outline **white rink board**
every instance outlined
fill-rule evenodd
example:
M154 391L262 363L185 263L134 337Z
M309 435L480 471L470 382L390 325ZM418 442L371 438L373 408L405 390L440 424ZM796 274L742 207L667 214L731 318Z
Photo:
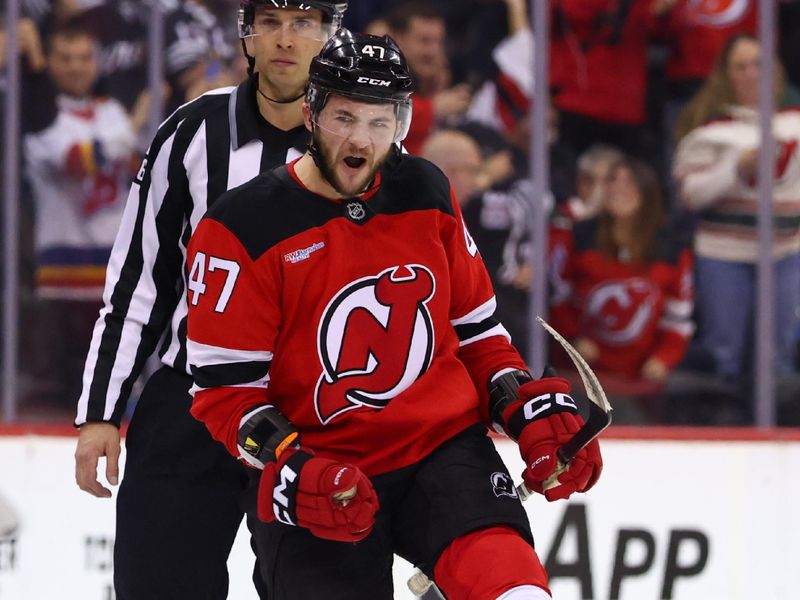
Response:
M800 536L800 477L800 442L685 442L610 440L602 443L606 468L596 488L589 495L553 505L536 496L526 503L543 561L553 552L564 569L575 563L583 538L588 559L571 571L583 573L583 586L591 586L592 595L582 595L578 577L557 577L551 583L557 600L588 598L609 600L616 555L620 600L660 600L666 572L670 570L674 581L671 597L680 600L793 600L800 597L795 574ZM0 539L0 600L111 600L114 502L90 497L75 487L73 471L74 437L12 436L0 438L0 494L20 516L21 526L13 538ZM249 583L252 560L246 538L240 533L231 560L231 600L256 600ZM685 572L698 562L700 540L708 541L708 560L699 573L684 576L667 567L669 539L680 542L672 562ZM396 599L412 600L404 584L412 569L405 564L396 566ZM499 442L500 451L516 476L522 468L513 443ZM570 520L560 544L555 544L556 533L566 515ZM631 538L624 554L617 551L620 535ZM648 556L648 543L652 543L653 554ZM638 570L641 575L624 575Z

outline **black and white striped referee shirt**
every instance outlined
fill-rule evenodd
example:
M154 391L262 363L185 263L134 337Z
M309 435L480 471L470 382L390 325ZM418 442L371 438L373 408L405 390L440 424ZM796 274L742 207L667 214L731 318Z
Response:
M214 90L183 106L170 116L159 128L132 186L107 270L103 308L95 327L83 377L83 389L78 404L76 424L105 421L120 424L133 385L148 358L159 344L160 360L166 365L188 373L186 357L186 306L185 291L189 274L185 265L187 245L195 227L210 205L225 191L244 183L261 173L301 156L307 144L309 132L302 126L286 132L271 126L259 113L256 98L256 79L249 79L238 86Z

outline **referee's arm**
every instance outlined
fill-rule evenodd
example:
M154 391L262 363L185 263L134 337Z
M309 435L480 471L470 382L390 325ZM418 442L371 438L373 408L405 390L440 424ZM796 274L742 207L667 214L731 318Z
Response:
M184 226L184 218L190 198L186 171L183 163L184 145L176 142L181 136L182 111L178 111L160 127L132 185L108 266L103 297L104 304L95 327L84 371L82 392L78 402L75 424L79 426L87 422L106 422L119 426L133 385L147 358L154 350L182 293L183 254L179 245Z

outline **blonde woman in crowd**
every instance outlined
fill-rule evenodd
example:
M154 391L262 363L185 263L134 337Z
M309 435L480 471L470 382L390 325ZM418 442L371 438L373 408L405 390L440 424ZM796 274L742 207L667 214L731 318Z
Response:
M711 358L716 373L729 380L745 377L752 371L750 361L753 345L753 315L755 310L758 247L757 220L759 190L757 177L760 140L758 102L761 48L757 39L749 35L733 36L723 49L709 78L679 118L677 131L679 143L674 160L674 173L684 205L696 213L697 223L694 244L696 256L697 308L700 347ZM782 70L778 68L775 90L776 111L773 123L776 147L773 201L773 252L776 288L774 313L776 326L775 368L779 377L789 374L794 369L795 337L800 297L800 110L789 108Z

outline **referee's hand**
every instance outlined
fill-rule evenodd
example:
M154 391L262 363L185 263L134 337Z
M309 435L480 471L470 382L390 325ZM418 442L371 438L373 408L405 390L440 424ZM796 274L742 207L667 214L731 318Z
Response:
M111 490L103 486L98 480L97 471L98 461L101 456L106 456L106 480L115 487L118 483L119 472L120 438L119 430L115 425L108 423L86 423L81 426L75 454L76 474L76 481L79 488L96 497L111 497Z

